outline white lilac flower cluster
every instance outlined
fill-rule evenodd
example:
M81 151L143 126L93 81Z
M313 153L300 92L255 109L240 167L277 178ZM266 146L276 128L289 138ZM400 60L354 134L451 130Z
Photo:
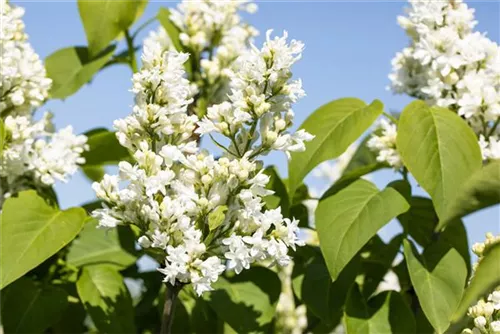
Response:
M411 39L411 44L396 55L392 62L393 70L389 76L392 90L396 93L408 95L425 101L432 105L444 107L456 112L466 120L478 136L484 160L500 159L500 47L484 35L473 30L477 22L474 19L474 11L460 0L435 1L431 0L410 0L411 7L407 10L407 16L398 17L399 25L404 28ZM387 156L399 160L394 155Z
M230 156L241 157L247 156L251 159L259 155L265 155L272 150L284 151L290 158L290 152L306 150L304 142L312 140L313 136L303 130L291 134L287 130L291 127L294 117L291 105L305 95L300 80L289 80L292 76L290 69L295 62L300 59L303 46L301 42L294 40L287 44L287 32L281 37L271 38L271 29L266 34L266 41L262 49L253 48L235 61L230 76L230 91L229 100L208 108L207 113L198 124L195 132L202 135L216 133L229 139L231 143L225 150Z
M278 274L280 278L282 289L276 308L276 318L275 331L276 333L291 334L301 334L306 330L308 322L307 319L307 309L304 303L298 306L295 303L295 299L292 287L292 274L293 264L292 264L281 269Z
M469 308L468 313L469 316L474 319L474 327L471 329L467 328L462 331L462 334L500 334L500 285L484 299L479 300L477 304ZM474 265L474 271L482 259L485 253L490 248L495 244L500 243L500 235L495 236L489 232L484 243L477 243L473 245L472 250L478 257L478 261Z
M403 164L400 156L397 150L396 145L397 129L396 125L385 119L381 119L379 122L378 129L379 133L374 133L368 141L367 146L373 151L378 153L377 157L377 161L382 162L386 162L395 169L401 168Z
M7 197L23 189L45 187L53 185L57 181L67 181L69 175L75 173L79 164L84 162L81 153L87 148L85 136L75 136L70 125L55 134L51 120L51 114L45 113L40 121L35 121L33 117L34 109L42 104L48 96L48 90L51 85L51 80L47 78L43 64L28 42L21 17L25 13L22 8L9 5L6 1L2 0L0 4L1 19L0 40L0 66L1 70L0 89L0 113L5 132L4 136L3 149L0 154L0 204Z
M257 9L256 4L245 0L220 1L214 0L190 1L184 0L176 8L171 10L170 19L180 31L179 38L185 52L190 53L190 61L193 68L190 79L197 88L197 96L205 104L219 103L225 100L228 92L228 70L232 64L240 55L248 50L253 37L258 34L257 30L250 25L243 22L240 12L254 13ZM144 45L159 44L165 49L173 47L164 28L160 27L158 31L154 32L145 40ZM198 112L199 116L204 113L204 109Z
M136 104L131 115L115 122L119 142L131 151L134 162L119 162L119 175L105 175L101 182L92 184L97 196L107 204L101 209L93 212L101 227L114 227L119 224L132 224L140 228L142 235L137 242L166 264L158 270L165 275L164 281L173 285L191 283L198 294L211 290L211 286L226 269L233 269L237 273L249 268L253 262L266 260L285 266L291 261L287 250L303 243L297 237L298 221L282 217L281 209L265 210L262 197L273 193L265 188L270 178L263 173L262 164L255 159L273 148L287 151L304 149L297 137L285 132L291 123L290 103L303 94L300 84L288 81L291 76L290 67L298 57L303 45L294 41L287 44L285 37L266 41L261 51L256 49L252 55L237 61L239 67L231 77L231 101L212 107L206 119L200 121L197 116L187 113L194 93L186 77L183 65L188 59L188 54L165 50L159 43L146 45L142 58L144 67L133 78L133 91L136 95ZM205 134L209 130L234 138L235 145L225 148L225 154L218 159L199 147L197 133ZM286 135L296 141L294 145L287 145L289 140L283 140L278 147L265 134L276 130L274 140ZM258 124L265 143L257 147L250 145L259 134L256 130ZM280 120L283 113L287 115L287 120ZM255 130L242 132L248 126ZM240 129L233 127L237 123Z
M22 20L24 13L24 8L12 6L5 0L0 0L0 21L2 22L0 32L0 67L1 71L0 86L0 109L3 115L9 111L15 110L15 114L30 114L33 109L40 106L46 98L52 81L46 77L46 73L44 65L27 40L28 36L24 31L24 24Z

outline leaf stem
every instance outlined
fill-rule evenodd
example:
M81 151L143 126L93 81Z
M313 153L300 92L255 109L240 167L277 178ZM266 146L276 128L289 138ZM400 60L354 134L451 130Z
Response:
M137 28L137 30L133 33L132 38L135 39L135 38L138 34L141 31L150 24L156 21L157 17L155 16L147 20Z
M135 52L133 44L133 38L130 34L128 30L125 30L125 35L128 48L129 60L129 64L133 72L134 73L138 72L137 60L136 59Z
M385 116L391 121L395 124L397 125L398 124L398 120L393 116L389 113L384 111L382 112L384 116Z
M173 322L176 303L177 298L179 293L183 286L181 283L177 283L173 286L167 282L166 286L167 286L164 305L162 319L161 329L160 334L170 334Z

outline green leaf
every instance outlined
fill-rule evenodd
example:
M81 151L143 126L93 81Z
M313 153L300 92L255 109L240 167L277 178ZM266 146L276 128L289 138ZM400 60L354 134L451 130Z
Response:
M392 265L401 246L403 240L402 235L398 235L391 239L389 243L385 244L379 236L375 235L361 251L361 271L357 276L356 280L360 286L363 296L368 297L372 295L376 290L389 270L392 269Z
M366 105L363 101L355 98L343 98L324 105L312 113L300 127L316 137L306 144L306 151L292 153L292 158L288 165L289 175L289 193L292 195L308 173L321 162L335 158L344 152L358 137L362 135L382 112L383 108L383 104L377 100L373 101L370 105Z
M212 231L218 227L224 222L225 218L225 213L228 209L226 205L221 205L211 212L210 212L208 216L209 230Z
M228 279L219 276L218 281L212 285L215 290L207 293L204 297L220 318L228 323L233 329L239 333L247 333L251 331L263 330L264 326L271 322L275 314L275 310L281 289L281 284L277 275L273 272L263 267L254 267Z
M500 161L496 161L489 164L477 171L464 183L451 201L449 206L435 230L439 230L450 224L453 220L457 221L458 219L471 213L500 203Z
M45 65L47 72L47 76L52 79L53 83L50 92L51 97L57 99L64 99L77 92L80 88L91 80L94 75L103 67L113 54L116 46L111 46L93 58L91 57L86 47L69 47L58 50L47 57L45 61ZM88 2L91 3L98 3L96 2Z
M8 198L4 204L1 219L1 244L0 265L1 277L0 288L3 288L47 259L73 240L82 228L86 217L85 211L80 208L71 208L67 210L61 211L50 206L32 190L19 193L18 197Z
M405 199L393 188L389 188L379 191L375 185L368 181L360 179L333 196L319 202L316 212L316 223L321 249L326 261L332 279L336 279L339 273L352 258L378 231L382 227L395 217L408 210L409 206Z
M467 274L466 263L457 251L444 242L440 242L433 244L425 249L423 254L419 258L413 245L410 241L404 240L404 252L411 280L421 305L423 311L429 321L437 333L444 333L450 324L450 320L457 307L463 292Z
M148 1L141 0L139 1L126 1L106 0L94 1L78 0L78 6L79 14L85 30L90 55L95 55L107 47L114 40L118 38L120 34L127 30L142 13Z
M500 284L500 244L495 244L485 252L484 256L479 263L474 275L466 290L452 319L455 322L459 320L466 313L468 308L475 302L482 297L491 292L494 288Z
M87 166L82 166L82 170L85 175L86 176L92 181L98 182L101 181L105 174L105 170L103 166L94 165L91 165Z
M340 191L348 186L355 181L364 176L380 169L387 167L387 165L383 163L376 163L364 166L354 169L347 173L345 173L329 188L325 192L320 199L323 200L334 195Z
M439 216L445 213L453 197L460 191L460 187L473 173L481 168L482 162L481 153L475 134L465 121L456 114L446 109L438 107L429 107L424 101L416 101L409 104L403 111L398 124L397 148L405 165L419 183L429 194L433 200L434 205Z
M2 319L2 324L6 333L42 333L59 320L68 304L66 291L58 287L48 285L42 286L27 278L21 278L7 288L2 293L1 303Z
M399 216L398 219L406 232L422 247L428 247L438 235L433 232L438 222L438 218L433 206L432 201L428 198L415 196L409 200L410 208L407 212ZM438 236L439 238L451 245L459 252L467 265L468 270L470 271L470 254L466 230L462 222L459 219L457 223L452 225Z
M120 242L119 229L101 229L97 228L97 222L92 219L85 226L76 240L70 245L67 257L67 263L77 267L96 264L109 264L117 267L118 270L126 268L136 262L137 257L132 253L123 248Z
M280 177L275 167L273 166L268 166L263 172L270 177L269 181L265 188L274 191L274 194L267 196L263 198L265 202L268 209L274 209L280 206L282 214L286 216L288 214L290 203L286 186L282 179Z
M416 328L415 319L409 307L400 294L394 291L383 292L366 301L356 284L350 290L346 305L345 316L346 333L365 334L394 333L416 333Z
M112 165L117 164L121 161L125 161L130 159L130 155L128 151L125 147L121 146L116 137L116 133L102 128L98 128L85 133L88 139L89 150L83 153L82 155L85 159L84 167L98 167L106 165Z
M293 289L298 298L306 305L308 310L328 325L335 325L340 321L345 300L348 292L355 279L358 272L360 262L359 257L355 257L342 271L337 279L333 283L324 260L319 250L315 247L305 246L300 249L294 257L294 266L292 276L293 278L292 283Z
M360 143L351 159L348 164L344 170L343 174L346 174L365 166L372 165L379 163L376 158L377 158L378 153L367 146L367 142L369 141L373 134L369 134ZM378 134L378 131L373 132Z
M80 276L76 284L77 288L78 294L97 329L101 332L106 333L135 333L134 315L134 311L130 295L123 281L122 277L114 267L107 265L93 265L84 267Z
M172 44L176 50L180 52L184 50L179 38L180 31L176 25L171 21L170 16L171 14L169 8L160 8L157 14L157 18L162 26L164 28L168 35Z

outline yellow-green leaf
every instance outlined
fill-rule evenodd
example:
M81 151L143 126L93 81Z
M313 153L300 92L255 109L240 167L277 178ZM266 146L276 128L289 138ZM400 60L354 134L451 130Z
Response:
M398 125L397 148L405 165L419 183L431 196L439 218L445 213L452 199L460 190L461 185L474 173L481 168L482 162L481 153L475 134L465 121L456 114L444 108L428 106L424 101L416 101L409 104L402 112Z
M383 111L383 105L379 100L375 100L369 105L357 98L343 98L327 103L312 113L300 127L315 136L313 140L306 143L306 150L303 152L296 152L292 154L292 158L288 165L289 175L289 191L291 196L309 172L320 163L337 157L345 151L355 140L361 136Z
M75 93L84 85L89 82L92 78L107 62L113 54L115 46L111 46L94 57L90 57L87 47L69 47L61 49L48 56L45 61L47 76L52 79L53 83L50 92L51 98L63 99Z
M462 295L467 275L467 268L464 260L456 250L444 242L437 242L426 248L422 256L418 256L414 247L410 241L404 240L404 252L411 281L413 285L423 311L429 321L437 333L444 333L451 323L451 318L457 307Z
M73 240L82 228L86 217L85 209L79 208L72 208L62 211L50 206L32 190L20 192L18 197L8 198L4 204L0 222L1 232L1 238L0 269L1 273L0 288L3 288L15 280L40 264Z
M336 279L338 275L360 249L376 234L378 230L394 218L409 209L409 205L401 194L394 189L389 187L381 191L369 181L360 179L334 195L319 202L316 212L316 225L320 242L320 246L332 279Z

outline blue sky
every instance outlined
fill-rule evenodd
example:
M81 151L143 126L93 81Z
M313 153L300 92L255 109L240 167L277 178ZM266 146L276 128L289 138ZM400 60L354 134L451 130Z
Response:
M313 111L323 104L337 98L351 96L360 98L368 102L376 98L384 102L386 110L401 110L411 99L405 96L396 96L385 89L389 82L387 76L391 68L390 62L395 53L407 45L408 40L403 31L396 23L397 16L404 13L405 1L259 1L259 12L247 17L248 21L262 32L256 43L261 44L266 29L274 29L277 34L287 29L291 38L302 40L306 46L302 59L295 65L294 76L302 78L307 96L294 107L297 126ZM127 66L113 66L98 74L91 83L64 101L50 101L44 108L54 112L57 128L72 124L76 132L81 133L96 127L111 127L113 120L130 114L133 98L129 90L131 86L131 72ZM76 1L12 1L26 9L25 22L30 41L36 51L43 58L60 48L86 44L85 34L79 18ZM469 1L468 5L476 9L477 30L488 34L490 38L498 43L500 39L500 1ZM465 220L471 242L482 241L487 231L500 232L500 212L498 208L492 208L469 216ZM62 207L77 205L92 200L94 195L89 182L79 173L67 184L56 185ZM138 24L154 16L161 6L173 7L177 2L155 1L150 3ZM372 180L381 188L398 176L391 171L383 171L375 174ZM275 153L267 158L266 163L278 165L282 175L286 175L286 156ZM386 238L398 231L397 223L390 223L381 233ZM139 35L138 42L142 41L148 30ZM424 193L415 186L413 190L420 194ZM123 41L119 45L119 49L124 48ZM318 182L309 178L311 184Z

